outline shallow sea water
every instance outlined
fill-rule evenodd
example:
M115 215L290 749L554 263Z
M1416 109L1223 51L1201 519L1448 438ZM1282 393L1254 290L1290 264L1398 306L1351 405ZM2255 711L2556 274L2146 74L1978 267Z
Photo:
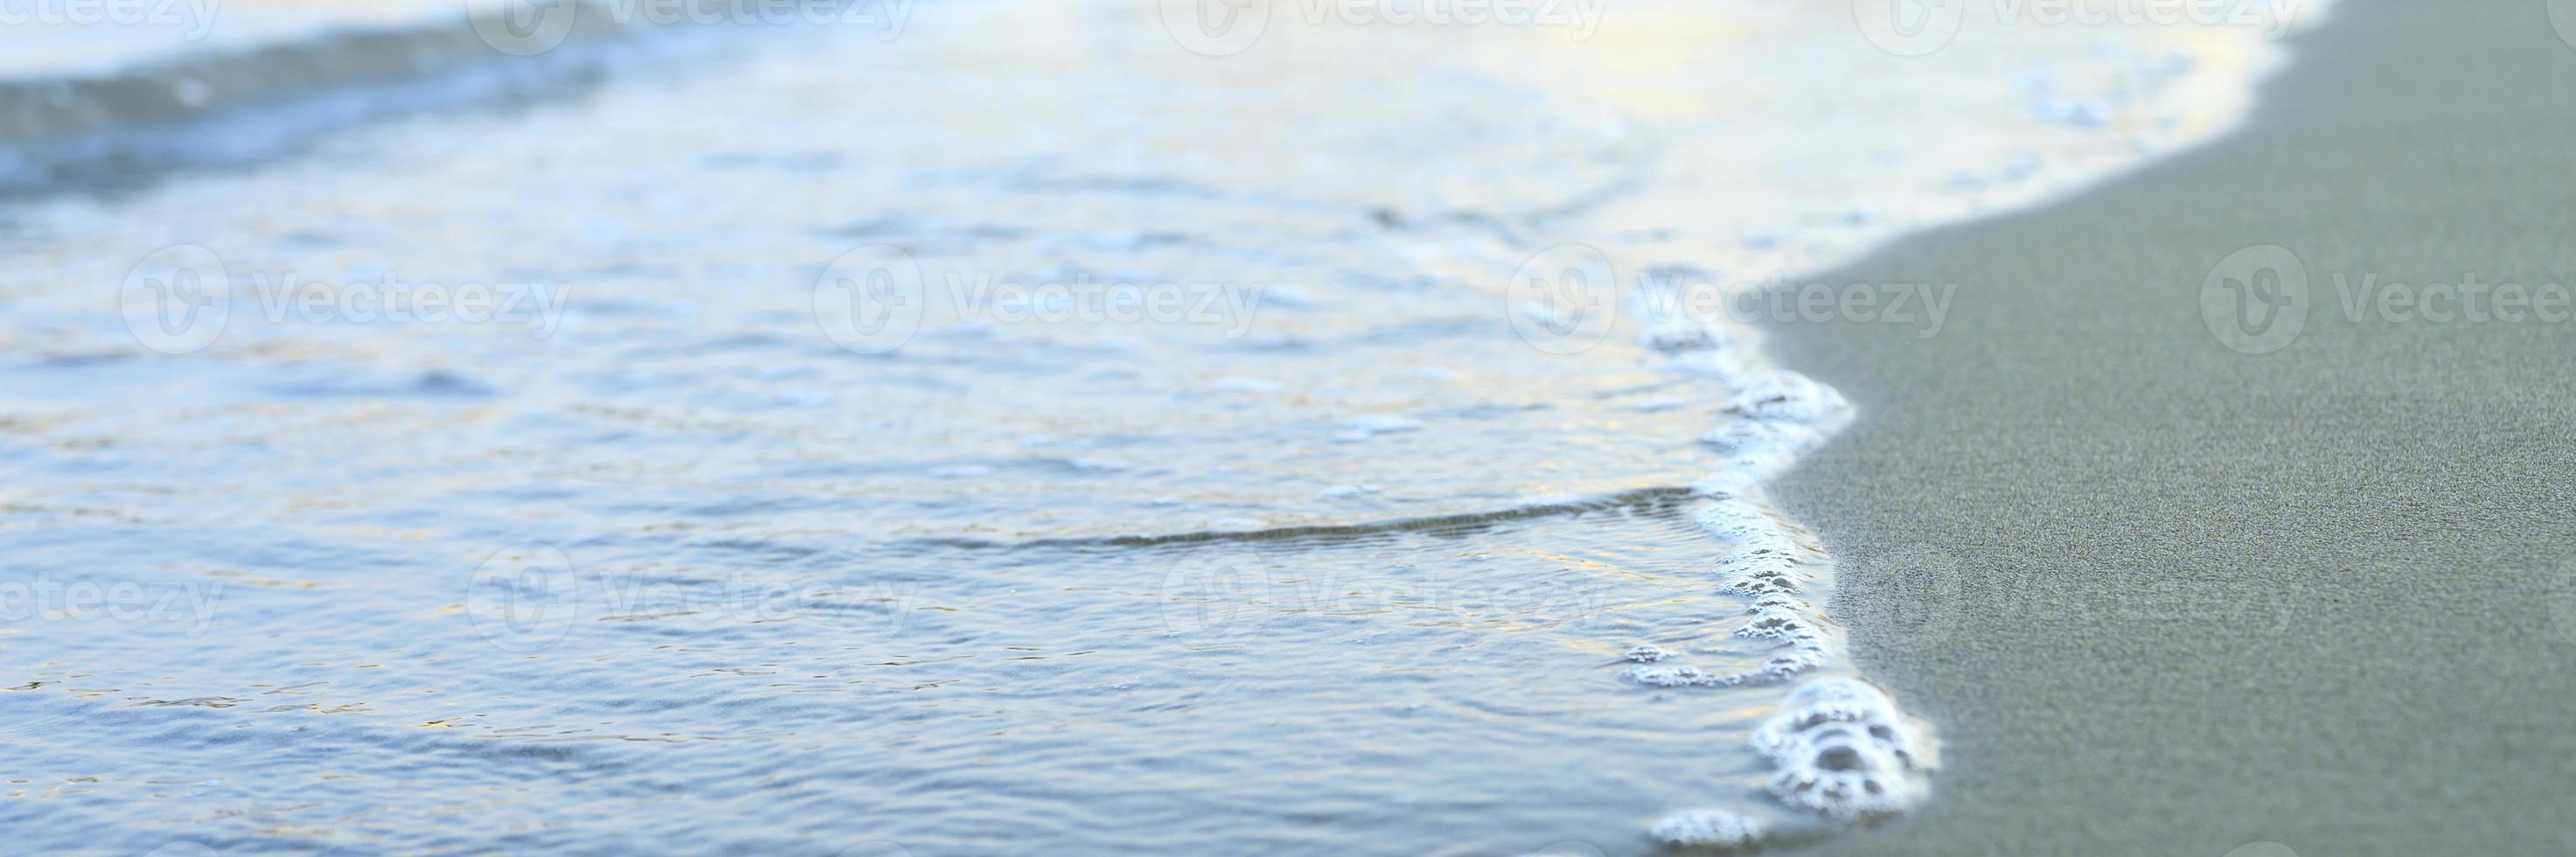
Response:
M1867 813L1798 804L1777 779L1814 734L1763 737L1801 683L1855 681L1827 617L1831 541L1768 512L1757 485L1851 415L1837 395L1769 365L1742 324L1674 315L1649 278L1756 288L1918 227L2045 197L2224 128L2263 62L2259 42L2163 30L1979 35L1916 65L1875 50L1825 10L1679 3L1610 8L1596 29L1350 26L1280 19L1243 55L1197 57L1131 3L924 7L900 34L828 27L728 35L686 72L636 66L614 84L504 112L419 114L333 131L272 162L179 174L141 189L37 197L0 213L0 747L0 829L41 850L483 851L1643 853L1697 810L1794 838ZM1929 729L1876 700L1830 699L1853 722L1905 731L1864 808L1910 804L1931 770Z

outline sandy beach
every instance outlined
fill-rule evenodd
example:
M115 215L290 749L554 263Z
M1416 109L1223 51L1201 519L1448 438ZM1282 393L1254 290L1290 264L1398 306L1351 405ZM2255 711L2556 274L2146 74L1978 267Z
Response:
M1774 490L1786 510L1813 525L1843 562L1835 613L1851 627L1858 662L1943 728L1950 764L1936 800L1915 816L1817 846L1814 854L2267 854L2295 854L2576 853L2576 807L2565 796L2576 740L2565 724L2576 695L2576 519L2567 512L2576 481L2576 331L2565 312L2476 312L2477 283L2563 284L2576 277L2570 210L2576 52L2553 30L2543 3L2418 4L2355 0L2291 43L2297 62L2265 86L2255 120L2233 135L2049 206L1915 236L1821 280L1958 282L1957 308L1939 336L1874 324L1778 325L1774 355L1845 391L1863 410L1858 422ZM2260 244L2288 249L2306 275L2303 329L2268 354L2230 349L2200 312L2205 286L2224 301L2241 288L2212 273L2231 253Z
M118 2L36 4L0 75L0 583L0 832L41 853L1523 854L2284 855L2576 853L2576 550L2576 193L2576 0L2166 2L1139 2L682 4L403 1L357 13L317 0L168 15Z

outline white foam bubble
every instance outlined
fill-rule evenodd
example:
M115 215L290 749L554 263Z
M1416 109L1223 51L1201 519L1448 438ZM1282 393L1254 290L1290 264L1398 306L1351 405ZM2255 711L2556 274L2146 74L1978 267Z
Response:
M1841 820L1899 812L1917 804L1929 793L1928 774L1937 767L1937 743L1923 722L1901 711L1884 691L1865 680L1849 676L1829 676L1808 682L1795 689L1780 709L1755 732L1751 743L1777 766L1769 788L1783 802Z
M1640 666L1633 667L1624 674L1630 679L1641 684L1658 687L1708 687L1729 686L1741 683L1744 677L1715 675L1690 666L1663 667Z
M1764 659L1751 671L1726 672L1678 662L1678 653L1645 643L1629 648L1623 678L1640 685L1671 689L1734 687L1814 676L1791 692L1757 731L1752 747L1774 766L1769 789L1783 804L1838 821L1902 810L1928 794L1933 740L1926 725L1902 712L1878 687L1851 675L1838 634L1819 605L1829 596L1831 561L1816 541L1761 501L1759 484L1785 470L1851 420L1854 407L1835 390L1804 375L1769 365L1755 349L1751 332L1667 312L1677 301L1638 300L1646 324L1641 345L1668 354L1667 370L1716 378L1730 393L1723 424L1699 439L1716 456L1692 489L1706 499L1693 521L1724 549L1709 571L1715 589L1745 599L1745 621L1731 635ZM1755 844L1769 833L1764 823L1740 813L1696 808L1667 815L1648 831L1655 840L1676 846L1731 848ZM1736 646L1692 650L1741 656Z
M1659 842L1674 846L1727 848L1749 845L1763 838L1765 831L1760 821L1738 814L1721 810L1699 809L1676 812L1666 816L1650 828L1649 835Z
M1851 405L1836 391L1792 370L1773 370L1753 377L1741 388L1727 410L1754 420L1787 421L1811 425L1826 423L1849 412Z
M1629 660L1642 663L1650 663L1665 660L1671 657L1672 653L1660 647L1649 644L1640 644L1632 647L1624 653L1624 657Z

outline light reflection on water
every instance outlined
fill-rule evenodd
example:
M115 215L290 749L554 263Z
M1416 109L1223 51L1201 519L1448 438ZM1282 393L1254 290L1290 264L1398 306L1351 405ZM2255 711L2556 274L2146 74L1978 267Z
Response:
M1646 822L1685 805L1773 812L1745 739L1778 687L1644 689L1620 678L1627 646L1651 640L1721 673L1752 670L1764 653L1729 641L1746 616L1707 580L1716 550L1674 489L1702 475L1726 389L1673 371L1628 328L1572 355L1532 342L1499 287L1533 253L1566 239L1595 243L1621 262L1754 272L1807 264L1991 200L1936 188L1954 170L1998 168L2028 129L1947 136L1944 116L1851 116L1800 101L1828 78L1747 76L1844 43L1773 18L1674 9L1605 24L1592 51L1545 32L1279 31L1273 50L1217 65L1174 50L1162 31L1096 8L967 6L892 41L826 32L797 36L704 80L650 79L512 117L418 116L319 142L308 158L180 179L128 196L28 203L0 245L0 548L16 600L0 638L1 826L40 846L141 852L177 840L230 848L830 852L883 842L920 854L1039 850L1509 852L1573 840L1613 853L1640 851ZM127 327L114 288L137 262L178 244L212 254L230 287L218 338L174 356ZM814 278L836 257L870 245L900 246L923 273L919 320L884 354L838 345ZM504 306L473 318L387 320L381 301L478 289ZM1084 298L1121 285L1170 289L1183 307L1151 318L1094 317ZM1948 87L2068 53L2036 47L1957 70ZM1919 152L1859 133L1906 121L1945 144ZM1884 83L1888 99L1945 86L1935 75ZM2069 136L2065 164L2103 147Z

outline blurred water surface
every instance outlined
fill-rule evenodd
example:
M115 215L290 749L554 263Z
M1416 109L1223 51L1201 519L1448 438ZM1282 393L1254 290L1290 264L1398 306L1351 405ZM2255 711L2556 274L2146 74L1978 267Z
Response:
M250 851L1110 851L1517 853L1556 845L1636 853L1662 813L1716 806L1789 825L1745 736L1780 701L1781 685L1657 689L1623 678L1629 646L1654 642L1731 672L1761 665L1744 599L1709 583L1722 545L1693 523L1691 485L1725 462L1697 438L1748 418L1726 406L1761 360L1750 339L1672 347L1624 306L1639 275L1741 284L1834 262L1901 231L2047 196L2231 123L2260 56L2238 43L2170 32L1979 34L1927 59L1892 57L1852 34L1840 5L1646 4L1608 8L1594 27L1352 26L1280 16L1250 51L1218 58L1186 51L1149 8L1123 3L947 4L916 9L902 33L831 27L739 34L701 68L648 70L509 114L423 113L334 129L283 157L102 193L56 192L0 210L0 744L0 827L28 849L142 852L176 842ZM1509 284L1530 260L1570 243L1599 254L1623 320L1606 332L1553 327ZM10 74L61 72L26 53Z

